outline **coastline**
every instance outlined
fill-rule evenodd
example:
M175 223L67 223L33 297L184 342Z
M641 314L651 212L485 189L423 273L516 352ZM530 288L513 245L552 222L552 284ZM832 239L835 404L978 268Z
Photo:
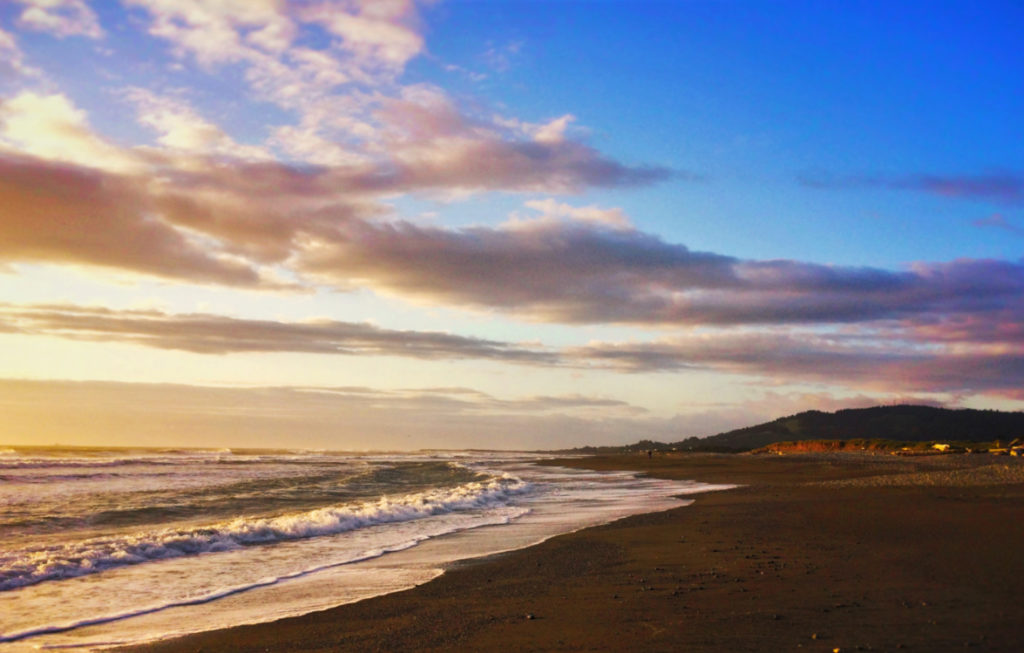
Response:
M1024 616L1017 589L1024 566L1018 550L1024 531L1019 515L1024 495L1024 464L1015 459L968 455L913 459L851 454L772 456L685 454L654 456L607 456L550 461L554 464L593 469L631 469L659 477L743 485L737 489L693 495L694 504L638 516L556 537L533 547L453 565L435 580L411 589L279 621L212 631L120 650L142 651L435 650L455 648L466 650L776 650L802 648L809 650L1015 650Z

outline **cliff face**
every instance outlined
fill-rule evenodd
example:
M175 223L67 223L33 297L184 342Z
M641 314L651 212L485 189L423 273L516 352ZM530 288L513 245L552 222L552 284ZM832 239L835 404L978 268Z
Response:
M882 442L872 442L860 440L810 440L806 441L786 442L776 442L755 450L754 453L799 453L841 451L887 451L893 448Z

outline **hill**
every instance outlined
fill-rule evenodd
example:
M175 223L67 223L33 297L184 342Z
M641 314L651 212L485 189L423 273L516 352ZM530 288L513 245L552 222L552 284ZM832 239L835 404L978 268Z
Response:
M664 447L680 449L738 451L749 450L784 441L878 439L916 442L936 440L966 442L989 442L995 440L1009 441L1024 436L1024 412L1008 412L991 410L951 409L912 405L897 405L857 409L846 409L830 413L813 410L777 419L773 421L702 438L690 438Z

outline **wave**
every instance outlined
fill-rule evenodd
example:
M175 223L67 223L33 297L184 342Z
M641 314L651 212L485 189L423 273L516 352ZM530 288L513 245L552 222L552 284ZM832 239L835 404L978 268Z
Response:
M327 507L303 512L263 518L241 517L203 527L145 532L125 536L92 538L78 542L0 553L0 592L48 581L94 574L112 568L184 556L234 550L242 547L337 534L379 524L408 521L451 512L503 506L511 497L530 491L531 484L511 475L501 475L452 487L436 489L400 496L386 496L374 501Z
M174 466L202 464L255 464L267 462L279 462L283 463L294 462L294 460L247 456L243 457L219 452L204 455L192 453L187 455L149 455L111 458L93 457L21 457L17 459L0 459L0 469L39 469L75 467L98 468L147 465L158 466Z
M332 568L365 561L376 557L410 548L426 538L406 541L397 545L367 552L362 555L342 562L318 566L293 573L265 579L252 583L219 589L204 595L109 615L88 618L64 624L43 626L9 634L0 634L0 643L8 643L42 635L66 632L89 626L98 625L155 613L172 608L199 605L212 602L229 596L299 578ZM122 644L125 642L110 642L114 644ZM64 648L50 646L45 648Z
M440 532L416 536L406 541L362 552L350 558L272 577L268 577L251 583L215 589L205 594L111 614L92 617L57 625L45 625L18 632L0 635L0 643L14 642L42 635L62 633L89 626L104 624L159 612L173 608L201 605L241 593L282 583L346 565L362 562L411 548L422 542L439 536L486 526L505 524L529 512L528 508L521 508L512 513L479 520L472 525L452 526ZM92 642L84 645L45 645L41 648L67 648L98 645ZM108 643L114 645L125 644L124 640Z
M50 484L69 481L88 480L108 480L114 478L120 478L124 475L111 472L93 472L91 473L57 474L48 474L44 476L8 475L0 474L0 481L7 483L34 484Z
M116 458L48 458L32 457L15 460L0 460L0 469L36 469L82 467L96 468L105 467L113 467L133 465L181 465L183 460L172 458L144 457ZM187 463L194 463L190 459Z
M322 456L304 456L292 454L256 455L217 451L180 453L166 452L155 454L121 457L69 457L29 456L15 450L7 454L0 448L0 470L40 469L78 467L96 468L149 465L156 466L205 465L253 465L269 463L303 465L330 463L345 459Z

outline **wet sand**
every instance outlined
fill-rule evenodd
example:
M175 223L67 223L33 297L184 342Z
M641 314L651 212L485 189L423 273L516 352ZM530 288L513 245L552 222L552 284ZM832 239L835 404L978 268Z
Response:
M697 496L694 505L635 517L555 538L535 547L453 566L440 578L413 589L279 622L214 631L139 647L143 651L353 651L432 650L765 651L946 650L1019 651L1024 645L1024 463L1015 458L973 455L911 458L849 454L774 456L691 454L664 456L609 456L560 461L568 465L598 469L636 469L659 477L742 484L740 488Z

